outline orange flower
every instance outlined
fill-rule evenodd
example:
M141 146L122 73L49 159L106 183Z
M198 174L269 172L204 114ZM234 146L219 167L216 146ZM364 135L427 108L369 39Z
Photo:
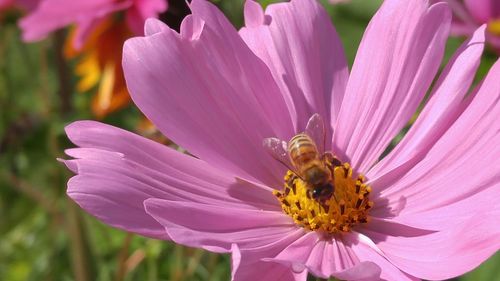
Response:
M93 99L91 107L92 111L98 118L102 118L111 112L118 110L127 105L130 99L126 86L121 65L123 43L133 35L123 18L119 19L110 17L101 22L91 33L81 49L76 49L73 44L77 29L73 29L71 34L66 41L65 50L65 57L69 59L78 58L79 60L74 71L81 78L77 85L78 92L87 92L93 89L97 91Z
M20 26L23 30L23 39L28 42L35 41L45 38L51 31L74 24L74 27L65 45L65 58L78 60L75 72L81 78L76 88L80 92L86 92L96 89L97 93L92 102L92 111L98 118L102 118L109 113L124 107L130 100L126 87L121 64L123 42L134 35L142 35L142 28L147 18L152 17L158 17L160 13L167 9L167 0L45 0L31 13L21 20Z

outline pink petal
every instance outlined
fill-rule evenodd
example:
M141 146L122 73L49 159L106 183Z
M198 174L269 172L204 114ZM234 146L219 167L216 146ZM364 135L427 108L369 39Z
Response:
M376 193L392 185L393 181L410 169L424 157L427 152L435 143L449 128L463 111L464 107L463 99L468 92L480 62L485 40L485 27L483 26L474 33L473 37L462 45L457 51L444 70L434 88L434 92L416 121L400 143L385 157L370 170L367 175ZM412 162L404 170L404 166L407 162ZM397 173L393 173L398 168Z
M404 198L405 206L399 215L422 212L464 200L475 194L491 188L498 190L500 163L500 123L497 118L500 114L500 85L498 81L500 77L500 61L497 61L475 93L467 98L461 105L466 109L450 127L425 154L424 158L416 164L409 171L404 173L386 189L380 193L381 201L387 200L386 204L380 204L381 207L392 205Z
M153 199L145 200L144 204L147 212L165 227L171 238L177 243L188 246L202 248L217 252L228 252L231 248L231 244L237 244L242 249L253 248L265 245L278 240L284 236L297 232L297 228L291 219L280 211L270 211L245 209L227 205L220 205Z
M17 0L17 3L24 9L29 12L35 9L38 5L41 0Z
M143 28L145 21L149 18L158 18L159 14L167 10L168 5L168 1L164 0L133 0L134 4L131 8L127 10L126 18L128 25L135 34L142 35L143 33Z
M11 7L20 8L25 12L30 12L35 9L38 4L41 0L0 0L0 10L3 12L4 9L13 8Z
M462 0L431 0L430 3L434 3L443 2L447 3L451 9L453 14L451 29L451 34L454 36L471 36L474 32L481 24L475 20L472 16L469 11L465 6Z
M425 1L409 1L387 0L371 21L360 45L349 80L335 130L334 141L334 152L351 163L356 171L366 173L394 137L407 123L416 110L432 81L439 67L443 55L445 43L448 36L451 17L448 7L442 2L428 8Z
M245 97L249 103L254 95L260 110L264 112L276 133L276 136L282 138L288 134L290 138L294 132L291 129L290 116L286 114L287 110L282 94L276 86L276 82L272 80L269 70L264 63L253 54L250 49L238 34L233 26L223 14L215 6L204 0L193 0L190 6L193 16L204 22L216 32L220 32L224 38L216 44L219 51L228 50L220 47L225 46L231 47L230 51L237 56L241 56L235 62L241 63L244 67L241 68L242 74L247 75L255 80L242 80L245 88L250 87L253 93L250 97ZM227 53L224 53L222 58L227 59ZM247 86L248 82L253 82Z
M373 248L373 242L369 241L369 238L361 234L354 233L347 236L346 239L348 242L351 249L359 259L361 261L369 261L379 266L381 271L380 276L381 280L396 280L400 281L409 280L420 280L403 272L385 258L383 255Z
M19 24L23 31L23 40L30 42L37 41L45 38L49 33L72 24L76 24L85 23L90 21L97 20L113 12L125 9L131 5L131 1L125 1L119 2L112 0L75 0L71 1L63 0L46 0L41 2L35 10L27 16L22 19ZM81 32L84 34L87 32Z
M471 14L478 22L483 23L488 23L491 19L500 18L500 3L496 0L464 0L465 7L468 9Z
M498 199L500 184L500 179L497 179L495 183L490 185L488 189L484 190L462 200L446 205L429 210L418 212L409 212L401 214L393 218L387 219L388 221L395 222L417 228L433 230L439 231L451 227L457 223L468 220L472 217L483 212L487 208L489 212L492 209L497 209L500 207L498 204Z
M464 23L471 25L476 25L476 27L478 23L475 20L471 15L469 11L462 2L461 0L440 0L440 2L446 2L452 10L454 16L454 20L456 19L455 18Z
M145 236L158 239L170 239L162 226L144 212L144 208L142 208L140 200L151 196L149 193L137 191L143 186L138 185L132 186L123 181L116 183L109 177L108 179L98 178L94 179L87 176L75 176L68 181L68 195L83 209L108 225L127 231L136 233ZM93 186L98 188L88 188ZM130 198L133 196L138 196L135 198Z
M156 238L166 238L165 229L146 213L143 206L143 201L149 198L159 198L175 200L200 202L252 209L263 209L280 210L277 202L270 192L247 182L242 182L199 160L180 153L164 146L120 129L96 122L83 121L72 124L66 128L69 138L81 148L67 150L68 154L77 159L64 161L77 175L68 182L68 195L87 211L110 225Z
M293 129L285 102L268 69L248 48L224 16L208 1L196 0L191 3L192 16L186 18L181 27L181 36L172 30L157 33L149 37L132 39L126 42L124 49L124 72L132 98L138 106L163 133L191 153L213 165L242 177L265 183L266 185L279 188L282 184L284 169L278 162L268 155L262 146L262 139L275 135L286 140L293 135Z
M72 43L72 47L78 50L82 48L85 44L87 40L92 34L98 26L102 24L106 21L105 17L97 19L92 18L88 18L79 22L77 26L76 26L74 38Z
M292 243L275 257L266 259L268 261L278 262L292 267L296 269L306 269L314 275L323 278L328 278L331 276L344 280L364 280L377 278L380 274L380 268L375 264L369 261L361 262L359 260L352 250L343 243L340 235L332 239L328 239L321 237L317 232L309 232L296 241Z
M277 241L259 248L258 249L244 250L240 250L236 244L232 244L232 281L251 281L255 280L264 281L306 281L308 273L306 269L299 272L294 272L291 267L279 263L262 261L263 258L275 256L278 252L284 248L290 243L297 239L297 235L293 234L290 234Z
M246 26L240 30L240 34L255 54L259 56L268 66L281 91L285 96L289 110L296 119L294 123L296 132L303 130L308 120L314 113L318 113L325 119L335 122L343 97L348 77L348 68L341 43L328 15L321 5L315 1L303 0L294 0L288 3L281 3L269 5L264 16L259 4L249 0L245 6ZM330 143L331 125L327 125L328 142Z
M13 0L0 0L0 9L8 8L9 6L13 5Z
M261 5L258 3L252 0L247 0L249 1L245 1L244 10L245 27L258 27L262 25L267 24L266 19L266 15L265 15Z
M474 32L480 25L471 15L467 8L466 8L461 0L430 0L430 3L434 4L435 3L444 2L448 4L452 11L453 16L451 28L451 34L455 36L471 36Z
M456 224L445 230L424 235L407 236L395 235L373 231L364 231L366 235L370 237L389 260L393 264L407 273L420 278L434 280L448 279L466 273L479 265L499 249L500 241L500 225L491 222L497 221L500 216L500 209L489 212L483 212L467 220Z
M147 36L151 36L157 33L158 33L170 30L168 29L170 28L158 19L152 18L150 18L146 20L144 27L144 34Z

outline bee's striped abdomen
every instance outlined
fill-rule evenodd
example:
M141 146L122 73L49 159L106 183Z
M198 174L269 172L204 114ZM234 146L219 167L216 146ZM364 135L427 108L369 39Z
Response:
M319 158L319 154L316 146L313 140L307 135L302 133L295 136L289 141L288 146L288 150L290 157L290 159L295 166L300 166L310 162L311 161Z

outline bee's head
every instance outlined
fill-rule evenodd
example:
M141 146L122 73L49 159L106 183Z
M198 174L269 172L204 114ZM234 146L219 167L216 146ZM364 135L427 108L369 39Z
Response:
M329 173L324 169L318 166L313 166L305 171L304 176L305 181L313 185L322 185L328 182L330 178Z

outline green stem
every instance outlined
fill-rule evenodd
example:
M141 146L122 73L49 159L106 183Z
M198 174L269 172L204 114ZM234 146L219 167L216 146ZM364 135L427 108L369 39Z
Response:
M85 240L81 214L79 208L72 200L68 198L67 203L67 230L70 239L71 259L74 275L76 281L89 281L94 280L91 276L93 277L91 265L88 258L89 251Z
M124 240L122 246L122 247L118 255L118 262L117 271L115 276L114 281L123 281L125 277L127 271L127 267L126 263L129 255L129 251L130 245L132 241L133 235L132 233L127 233L127 235Z
M61 104L60 107L60 112L62 116L66 116L73 111L72 96L71 78L70 75L71 73L64 56L64 51L65 31L57 31L54 37L55 57L56 62L59 87L58 91Z

